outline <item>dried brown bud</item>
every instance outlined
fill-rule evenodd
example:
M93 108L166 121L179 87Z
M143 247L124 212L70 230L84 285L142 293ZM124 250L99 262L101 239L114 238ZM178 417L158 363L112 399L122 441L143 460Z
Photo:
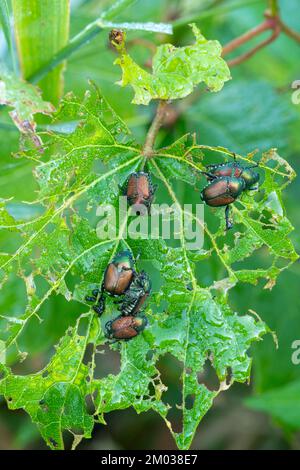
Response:
M124 31L116 29L114 29L110 31L109 36L109 40L112 45L117 46L121 46L125 41L125 35Z

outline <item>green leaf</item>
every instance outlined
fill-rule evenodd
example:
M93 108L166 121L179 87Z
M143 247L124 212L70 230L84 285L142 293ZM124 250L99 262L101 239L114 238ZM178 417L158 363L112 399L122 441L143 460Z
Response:
M12 304L1 316L0 356L2 361L14 351L21 360L33 351L23 341L25 332L35 321L43 332L47 301L58 296L65 299L64 305L80 304L84 312L62 338L49 363L40 372L24 375L15 375L8 365L1 366L0 393L4 395L10 408L26 410L49 446L56 449L64 448L63 433L66 429L75 435L73 447L84 437L90 438L94 422L105 424L105 413L132 407L139 413L152 410L159 414L168 427L179 448L188 450L200 422L212 406L215 398L235 382L249 382L251 363L248 351L252 343L260 340L270 329L256 316L238 313L229 305L228 292L239 282L254 282L265 277L269 288L276 278L297 256L287 236L292 228L285 214L281 193L295 175L293 169L272 150L260 160L261 186L259 194L245 194L234 206L235 236L228 234L224 240L224 213L220 208L205 223L195 215L193 220L205 231L205 247L195 252L188 249L184 231L185 209L176 193L176 179L184 180L193 192L195 185L206 183L199 172L213 155L222 159L231 157L233 153L223 148L200 145L188 136L184 136L166 148L157 150L147 164L147 169L159 183L157 202L174 204L179 212L178 243L175 247L163 239L134 239L124 236L129 223L128 215L118 220L116 234L102 241L96 234L96 210L100 203L117 205L120 188L132 172L142 168L145 162L140 148L127 128L94 86L80 99L70 93L63 100L53 119L52 131L42 133L45 150L43 161L36 161L36 150L30 147L22 152L22 156L35 164L34 175L39 188L37 198L29 204L39 210L38 215L32 211L30 218L19 219L12 210L14 202L1 200L1 228L10 235L9 249L0 254L0 270L1 292L5 297L12 275L23 285L23 306ZM113 299L108 298L105 312L99 319L85 301L86 294L101 283L105 268L116 252L125 248L131 249L134 257L140 256L137 268L146 263L153 282L153 289L145 310L149 324L142 334L130 341L111 344L110 348L120 353L120 370L99 377L94 373L97 363L104 364L108 357L98 353L106 342L105 325L118 314ZM166 388L159 369L159 359L169 353L180 362L182 398L178 406L181 413L182 429L175 432L171 416L173 409L166 397ZM212 253L216 258L223 276L209 283L201 268ZM200 378L208 361L219 379L219 385L211 391ZM53 130L61 122L74 122L68 134ZM268 254L269 265L261 267L258 262L258 248ZM253 155L236 155L237 159L247 163L253 161ZM64 314L64 307L55 312L58 322ZM253 262L250 267L244 264L254 253Z
M239 152L251 152L255 148L265 151L272 147L277 148L281 151L286 151L290 138L288 130L290 126L298 121L298 116L293 106L289 104L285 97L280 94L265 81L251 78L251 81L239 80L235 77L224 89L221 93L211 95L206 93L202 95L198 101L186 110L186 116L191 121L193 128L197 129L201 122L201 142L210 145L221 145Z
M28 79L62 48L66 45L69 35L70 0L44 0L41 2L38 0L12 0L16 41L23 79ZM43 93L43 98L56 105L63 92L63 76L64 64L60 64L38 83Z
M268 281L265 287L269 288L273 287L280 272L288 267L299 258L288 236L292 231L293 227L285 214L281 194L284 189L295 177L295 173L288 163L280 157L274 149L264 154L259 163L259 172L263 181L260 187L260 197L246 193L232 206L232 215L237 228L233 239L228 236L224 245L224 213L222 208L212 209L206 206L206 214L208 210L220 219L221 223L216 231L210 232L208 225L195 218L197 223L202 226L210 242L210 246L215 252L224 268L230 282L234 284L238 281L256 284L260 278L266 278ZM183 179L182 169L178 171L178 164L189 166L185 173L188 178L194 178L189 171L201 170L205 169L205 165L215 162L218 155L222 155L224 162L234 156L243 163L253 164L254 154L250 154L246 157L233 153L222 147L215 147L195 144L189 145L181 155L175 150L179 142L157 152L157 158L167 169L168 177ZM270 266L263 269L245 269L245 260L263 247L268 247L270 256Z
M137 0L117 0L113 2L111 6L110 6L102 13L101 18L103 18L107 20L109 20L113 18L121 13L129 7L135 4Z
M33 140L37 139L40 145L40 141L35 134L36 124L34 120L34 114L40 113L47 114L51 114L54 110L53 106L48 102L42 100L39 90L35 87L18 78L3 71L0 71L0 104L15 108L10 113L11 118L21 133L27 134L31 135Z
M13 47L13 43L10 24L9 11L7 0L3 0L0 4L0 22L2 26L5 37L10 53L14 71L16 70L15 56Z
M71 56L74 52L79 50L83 46L89 44L93 38L105 29L119 27L130 30L137 30L155 32L160 32L166 34L172 34L172 26L165 23L158 23L148 22L142 23L136 22L116 23L109 21L116 15L135 2L132 0L117 0L108 10L104 11L100 17L85 26L80 32L70 39L68 43L63 47L62 47L36 70L28 78L31 82L36 83L45 77L50 72Z
M246 404L252 409L265 412L269 414L282 425L293 431L299 430L300 426L300 410L299 403L300 381L298 380L281 387L271 390L260 395L254 396L246 400Z
M88 393L88 387L87 377L89 377L90 369L82 363L87 343L91 340L92 318L90 314L87 318L89 323L84 335L78 333L79 326L85 317L80 317L75 328L70 328L60 342L52 359L45 369L34 375L22 376L13 376L9 369L3 367L0 371L4 376L0 385L0 393L6 397L9 408L13 410L22 407L30 416L33 422L37 424L40 432L46 442L52 449L63 449L63 431L67 430L74 434L76 445L81 437L91 437L94 421L92 416L88 414L85 398Z
M199 83L204 82L211 91L216 92L221 90L225 82L230 79L230 72L228 66L221 56L222 48L218 41L206 40L195 25L191 26L196 39L195 44L177 48L170 44L165 44L158 47L153 59L153 73L151 74L142 69L129 55L126 51L124 44L117 46L121 56L114 62L122 68L122 80L118 83L122 86L131 85L135 93L132 103L147 105L153 99L177 99L187 97Z

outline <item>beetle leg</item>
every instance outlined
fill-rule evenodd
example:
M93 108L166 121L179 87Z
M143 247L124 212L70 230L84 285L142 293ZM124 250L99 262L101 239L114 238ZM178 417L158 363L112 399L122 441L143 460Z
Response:
M225 209L225 214L226 230L232 229L231 228L233 227L233 223L229 220L229 214L230 208L229 210L229 205L227 205Z
M120 340L109 338L111 337L108 337L109 343L109 344L113 344L119 341Z
M220 176L217 176L208 172L202 172L211 179L214 180L218 178Z
M258 190L258 187L254 187L252 188L248 188L249 192L250 191Z
M102 315L102 314L104 311L105 306L104 303L99 304L95 305L94 304L93 308L96 313L100 315Z
M98 289L94 289L92 292L93 296L97 297L100 292L100 290Z
M201 171L202 174L212 179L213 180L218 178L217 176L212 174L212 173L204 171Z
M96 302L97 298L92 296L86 296L85 299L87 302Z
M109 321L105 324L105 330L108 332L110 330L112 323L112 321L113 320Z

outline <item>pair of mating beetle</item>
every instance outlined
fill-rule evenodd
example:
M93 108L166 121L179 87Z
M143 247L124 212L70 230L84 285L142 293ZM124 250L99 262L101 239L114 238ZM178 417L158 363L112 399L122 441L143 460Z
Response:
M100 315L104 312L105 308L106 294L117 299L114 303L118 304L118 309L122 314L114 320L107 322L105 326L106 336L111 339L121 339L128 340L138 335L144 329L147 324L147 320L145 316L139 313L142 307L151 291L151 282L147 273L143 271L137 273L135 269L135 264L132 255L128 249L115 255L113 259L108 265L105 271L101 289L96 289L92 291L93 296L87 296L86 301L95 303L92 308Z
M207 171L203 172L206 176L209 182L207 186L201 191L201 199L208 205L214 207L225 207L225 213L226 229L229 230L233 226L229 219L229 205L233 203L245 190L254 190L258 188L252 186L254 186L259 180L259 174L252 169L258 166L258 164L251 166L244 166L240 164L234 158L234 162L227 162L220 164L209 165L206 167Z
M234 161L210 165L206 167L207 171L202 172L207 178L209 182L207 186L201 191L201 199L208 205L212 207L225 207L225 215L226 229L229 230L233 226L229 219L229 206L246 190L253 190L258 188L253 187L259 180L259 174L252 169L259 165L245 166L237 162L234 156ZM140 204L145 206L149 212L154 196L155 191L157 187L153 185L149 174L144 172L137 172L131 174L128 180L125 193L127 196L129 205Z

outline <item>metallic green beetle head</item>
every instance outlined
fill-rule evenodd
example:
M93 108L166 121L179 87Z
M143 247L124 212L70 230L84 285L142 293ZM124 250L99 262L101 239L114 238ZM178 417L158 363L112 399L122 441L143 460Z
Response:
M260 175L255 171L251 168L247 167L245 167L242 172L240 176L240 177L244 179L246 186L247 189L249 189L259 181Z
M245 190L246 184L244 179L240 177L228 177L230 178L226 178L230 194L235 198L236 198L241 195L241 193Z
M120 269L132 269L134 266L134 261L131 253L129 250L125 250L120 252L115 255L112 261L112 263Z

